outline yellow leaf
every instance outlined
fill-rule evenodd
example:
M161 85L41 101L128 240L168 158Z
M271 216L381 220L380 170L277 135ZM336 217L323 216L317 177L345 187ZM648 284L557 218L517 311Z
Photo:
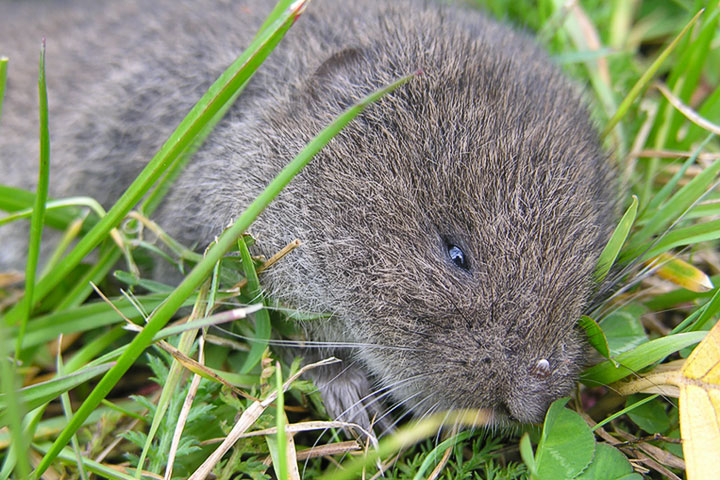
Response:
M688 480L717 478L720 453L720 322L718 322L687 359L681 371L680 386L680 422L687 476Z
M654 264L659 265L655 271L657 275L682 287L695 292L705 292L713 289L714 287L708 276L702 271L690 264L669 254L665 253L649 261Z

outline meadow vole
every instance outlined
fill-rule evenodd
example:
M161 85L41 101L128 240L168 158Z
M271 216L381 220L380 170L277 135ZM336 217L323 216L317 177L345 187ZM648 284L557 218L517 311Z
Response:
M583 361L585 344L575 325L593 289L592 271L614 225L615 176L578 92L532 40L473 11L420 1L314 0L191 162L155 216L173 237L202 248L248 204L289 159L343 110L368 93L420 68L423 74L371 106L336 137L290 185L252 227L259 253L270 255L297 237L304 244L261 277L271 296L304 311L333 313L332 318L307 324L312 339L356 345L322 350L346 360L340 368L314 372L330 414L369 424L370 392L415 414L460 407L493 409L495 421L539 422L551 401L570 392ZM219 74L246 45L271 7L265 1L185 1L171 0L16 2L0 1L0 53L10 57L9 82L0 130L0 173L8 184L32 187L37 146L36 108L37 48L41 36L47 36L53 166L51 195L86 194L110 205ZM13 228L0 230L3 239L0 266L21 268L25 241Z

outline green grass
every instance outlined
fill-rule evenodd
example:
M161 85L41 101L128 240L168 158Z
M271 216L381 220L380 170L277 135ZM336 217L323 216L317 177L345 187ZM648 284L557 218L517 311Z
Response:
M265 435L240 437L212 471L223 480L240 473L257 478L293 470L293 457L312 447L339 448L333 460L345 466L342 471L322 457L296 462L303 478L358 478L364 469L371 476L378 461L389 465L384 478L423 479L440 466L432 478L589 478L599 470L608 478L682 476L677 399L667 396L620 396L607 384L648 372L657 365L686 357L716 321L720 303L720 290L692 292L656 275L640 275L643 263L662 253L675 254L712 276L720 267L715 247L720 234L718 182L720 141L705 129L690 122L652 85L657 81L711 123L720 124L720 7L716 1L581 1L582 10L565 11L561 0L475 0L496 17L536 32L541 43L586 90L589 104L626 185L621 201L625 214L603 256L596 274L624 290L597 305L582 322L599 351L596 364L585 370L573 399L554 403L543 426L505 431L464 431L437 436L438 416L420 425L406 425L363 458L332 423L319 441L309 421L323 421L321 402L311 383L296 379L284 394L280 385L298 371L298 365L279 364L267 348L270 332L292 333L292 323L273 310L263 310L249 323L239 305L263 302L261 264L247 252L252 239L242 235L257 214L320 148L374 96L351 110L318 136L238 219L202 256L186 255L186 264L193 267L177 288L139 278L133 271L106 278L122 256L142 266L149 251L143 247L118 249L108 236L149 190L139 210L149 216L176 173L261 63L293 21L280 7L250 47L211 88L119 201L109 211L96 210L83 224L73 221L90 204L85 198L64 203L44 198L47 188L43 181L35 194L0 186L0 208L23 217L32 209L33 235L28 244L37 252L41 224L79 235L80 242L34 282L36 255L29 255L25 298L13 301L21 287L0 284L0 304L6 304L0 323L1 417L0 450L3 461L0 479L33 477L48 469L75 479L94 473L105 478L156 478L173 457L173 478L188 478L233 431L241 411L251 430L267 430ZM204 328L212 322L226 321L235 314L232 330L252 341L234 342L214 338ZM92 296L89 280L114 293L110 304ZM185 323L164 328L180 307L193 308ZM60 335L72 342L58 358L53 346ZM7 63L0 59L0 115ZM628 460L638 461L643 451L656 459L638 462L635 475ZM121 328L127 321L144 327L137 335ZM293 437L277 430L296 425L302 430ZM237 307L232 314L217 313L227 304ZM94 248L98 253L90 264L82 260ZM228 293L228 286L243 282L238 293ZM48 373L45 383L36 383L38 372ZM126 283L124 297L112 285ZM659 449L664 456L652 455L646 444ZM240 255L221 261L228 249Z

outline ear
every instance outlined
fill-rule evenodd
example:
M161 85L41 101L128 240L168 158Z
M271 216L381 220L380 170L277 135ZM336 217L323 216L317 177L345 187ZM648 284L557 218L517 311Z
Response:
M362 84L358 77L367 75L368 61L364 49L357 47L348 47L334 53L323 62L307 80L306 88L311 100L316 101L322 99L334 98L344 104L351 104L356 84Z
M364 56L362 48L354 47L349 47L334 53L318 67L312 76L315 81L321 82L324 80L330 79L339 73L343 72L347 72L362 62Z

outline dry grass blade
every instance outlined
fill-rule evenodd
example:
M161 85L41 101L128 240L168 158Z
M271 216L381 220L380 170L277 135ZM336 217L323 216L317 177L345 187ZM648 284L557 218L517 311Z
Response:
M173 356L181 364L190 371L196 374L222 384L230 389L237 394L250 400L257 401L259 400L239 389L229 382L205 366L184 354L175 347L164 341L161 340L156 342L157 346ZM113 310L125 320L127 329L136 332L142 332L143 328L135 324L126 317L102 292L96 285L92 284L94 290ZM241 309L235 309L231 311L222 313L231 315L218 314L218 317L230 321L241 318L255 310L257 306L251 306Z
M339 421L309 421L307 422L300 422L292 424L288 424L285 429L287 433L292 434L309 431L320 430L326 430L332 428L358 429L358 424ZM244 433L237 436L237 439L277 434L278 430L276 427L271 427L264 429ZM215 443L212 441L208 441L203 444Z
M658 83L656 87L676 109L692 122L708 131L717 135L720 135L720 125L715 124L704 118L696 112L690 107L686 105L663 85Z
M649 149L647 150L640 150L630 153L630 156L637 158L689 158L695 154L692 152L669 150L655 150ZM720 159L720 154L708 152L701 152L697 157L700 162L711 162Z
M659 365L650 372L641 376L624 381L618 382L612 385L613 390L623 396L628 396L637 393L656 393L668 397L678 398L680 391L678 386L680 373L684 360L678 360Z
M12 271L10 272L6 272L0 273L0 288L4 288L8 287L12 285L18 284L24 280L24 274L17 272Z
M342 454L358 452L361 448L356 441L345 441L308 448L297 452L297 459L300 461L312 458L337 455Z
M195 373L191 382L187 395L186 395L172 439L168 457L168 461L164 477L164 480L170 480L172 476L174 460L175 460L181 437L195 397L200 385L201 376ZM198 363L201 364L204 362L204 343L202 335L198 343Z
M454 448L450 447L446 449L446 450L443 456L440 461L435 468L428 477L427 480L434 480L438 478L447 464L450 456Z
M226 438L222 443L189 478L189 480L198 480L205 479L227 451L241 438L240 436L251 427L270 404L275 401L277 395L277 391L271 391L263 401L255 401L247 408ZM283 389L285 392L297 378L308 370L322 366L338 362L339 360L334 358L330 358L306 366L302 368L294 375L289 378L283 385Z
M280 250L256 269L256 273L260 273L269 268L293 250L301 245L301 241L299 239L295 239ZM243 279L232 287L228 292L238 292L247 285L247 279Z
M636 471L642 471L649 474L649 470L639 465L643 464L646 465L651 469L656 471L673 480L683 480L655 459L642 450L649 450L658 453L655 449L646 449L635 444L642 443L647 446L648 444L640 441L635 437L617 428L615 429L615 433L624 438L624 443L608 433L603 427L593 428L594 433L603 439L610 445L620 449L630 458L636 459L631 461L634 465ZM684 468L681 458L673 456L673 458L661 455L662 460L669 460L667 464L673 467ZM580 413L590 427L595 427L596 423L585 413Z

